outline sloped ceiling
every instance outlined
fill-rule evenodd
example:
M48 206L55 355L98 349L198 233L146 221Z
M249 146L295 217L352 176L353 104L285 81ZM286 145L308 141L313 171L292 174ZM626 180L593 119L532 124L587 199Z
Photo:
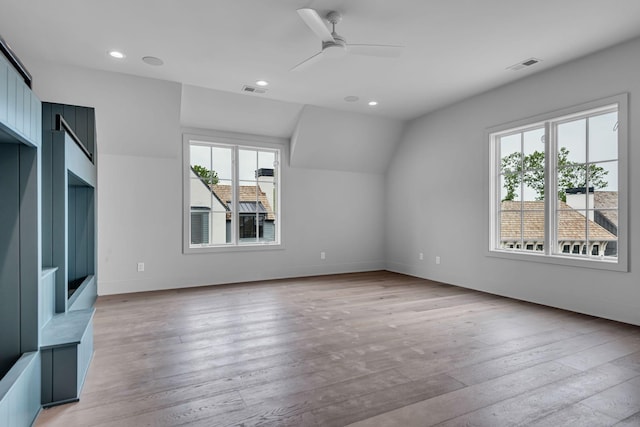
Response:
M225 131L287 138L291 138L290 151L290 164L294 167L335 170L369 173L384 173L401 136L404 122L400 120L306 105L245 96L186 85L182 87L181 123L183 127L210 129Z
M253 96L248 96L188 85L182 85L181 124L186 127L209 129L286 138L290 138L294 130L303 105Z
M291 141L291 166L338 170L369 173L384 173L400 138L403 128L403 121L347 112L307 105L302 111Z

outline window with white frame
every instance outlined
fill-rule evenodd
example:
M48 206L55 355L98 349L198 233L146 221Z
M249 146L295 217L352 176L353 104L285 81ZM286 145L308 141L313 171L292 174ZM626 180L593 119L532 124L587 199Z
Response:
M184 196L185 224L185 250L240 246L271 246L280 244L280 148L271 146L258 146L237 144L224 138L206 137L185 135L184 140L185 174Z
M597 265L616 270L626 269L626 206L627 202L626 189L626 96L622 95L493 129L489 133L491 158L490 197L490 252L499 255L549 260L556 263Z

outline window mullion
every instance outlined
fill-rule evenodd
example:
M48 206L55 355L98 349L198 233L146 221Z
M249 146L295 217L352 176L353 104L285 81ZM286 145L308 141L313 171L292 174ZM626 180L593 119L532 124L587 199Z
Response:
M213 208L215 201L215 199L212 182L211 180L207 185L209 189L209 210L210 214L207 219L208 221L213 222ZM213 224L209 222L207 230L207 244L212 241ZM213 152L210 146L209 149L209 162L208 164L210 172L213 170L214 160Z
M260 242L260 210L259 208L260 204L260 200L258 186L258 169L260 166L259 158L260 160L260 151L256 150L256 154L255 163L256 167L255 176L255 193L254 198L255 196L255 202L256 210L254 218L254 231L256 234L256 242Z
M545 194L544 201L545 205L544 228L544 237L546 244L545 255L551 255L556 251L557 239L556 220L557 208L557 162L555 126L550 122L545 122L545 170L544 174L545 178L544 188Z
M492 249L500 247L501 241L501 230L500 219L502 214L501 205L501 192L500 181L501 175L499 150L498 143L499 139L494 136L491 141L492 174L491 173L492 184L491 188L493 192L492 197L493 203L490 214L492 219L491 223L492 227L491 232L491 240L490 244Z
M232 241L234 245L239 245L239 228L240 224L239 209L239 164L238 166L239 158L238 147L234 146L232 152L232 222L231 232L232 236Z
M524 193L525 189L525 175L524 152L524 131L520 133L520 200L520 250L524 249L525 245L525 197Z
M590 223L589 219L591 214L589 201L590 199L590 157L589 153L590 137L590 117L586 117L585 122L585 172L585 248L585 256L591 257L590 245L591 241L590 236ZM594 197L595 199L595 192Z

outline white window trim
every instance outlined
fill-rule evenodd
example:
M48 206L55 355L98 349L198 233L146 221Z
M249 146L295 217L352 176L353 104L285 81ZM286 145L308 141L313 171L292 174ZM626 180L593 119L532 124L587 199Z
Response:
M582 268L589 268L624 272L628 272L628 246L629 232L628 213L629 207L628 196L628 131L629 127L628 104L628 94L624 93L520 120L492 127L485 131L485 140L489 145L488 150L489 158L486 163L489 169L488 178L488 195L489 207L485 210L488 214L489 231L487 245L487 255L493 257L516 260L538 262ZM545 253L533 253L511 251L497 248L496 241L498 226L498 216L496 210L495 200L499 193L499 183L496 183L496 163L497 159L496 146L493 139L494 134L510 130L516 131L542 125L552 120L560 118L564 119L573 115L579 116L586 111L600 109L614 104L618 107L618 228L623 231L618 235L618 255L617 260L610 260L594 258L580 258L554 253L550 245L546 245ZM548 199L545 221L546 236L554 238L555 230L551 222L555 214L555 197ZM551 173L555 165L548 162L555 162L554 156L546 156L545 182L552 180ZM546 134L549 135L550 129L547 123Z
M182 233L183 254L222 253L274 250L280 250L285 249L284 242L284 234L282 224L283 198L282 191L285 184L288 155L288 139L281 138L195 128L182 128L182 135L183 148L182 153L183 222ZM279 150L280 174L277 184L277 204L278 208L276 212L276 242L262 243L244 243L193 247L190 243L190 163L190 147L191 141L199 141L222 145L240 146L248 148ZM237 231L232 230L234 239Z

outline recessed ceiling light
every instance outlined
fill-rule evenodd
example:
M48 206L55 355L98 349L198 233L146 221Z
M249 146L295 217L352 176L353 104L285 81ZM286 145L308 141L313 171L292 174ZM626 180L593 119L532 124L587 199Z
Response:
M164 64L163 60L159 58L151 56L146 56L142 58L142 61L149 65L156 66L160 66Z
M350 95L352 96L347 96L343 99L347 102L355 102L359 100L359 98L358 96Z
M255 82L256 84L256 85L264 87L270 85L268 84L270 83L265 80L259 80Z
M116 59L123 59L125 58L125 54L119 51L115 50L112 50L108 52L109 56Z
M378 104L378 102L376 101L369 101L368 104L370 106L377 106Z

